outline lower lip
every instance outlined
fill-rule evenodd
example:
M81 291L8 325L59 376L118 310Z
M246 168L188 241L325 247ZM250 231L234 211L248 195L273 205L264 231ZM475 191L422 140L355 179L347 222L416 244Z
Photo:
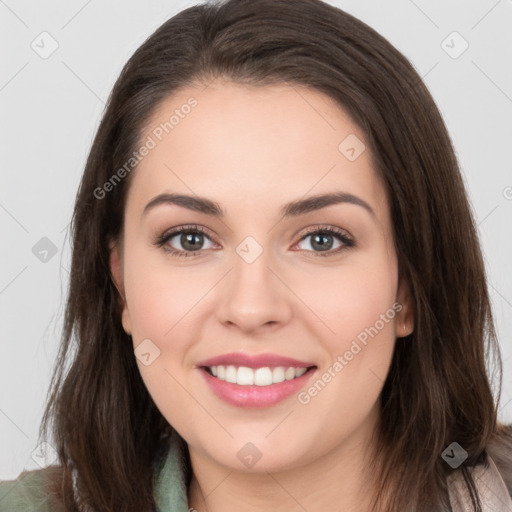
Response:
M209 374L204 368L199 368L202 374L215 395L226 402L237 407L258 408L263 408L272 406L284 400L290 396L298 392L315 372L317 368L311 368L300 377L267 386L247 385L240 385L221 380Z

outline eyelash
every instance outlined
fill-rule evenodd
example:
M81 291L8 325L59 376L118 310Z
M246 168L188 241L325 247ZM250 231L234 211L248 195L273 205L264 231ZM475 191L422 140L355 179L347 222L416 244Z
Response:
M194 257L199 256L202 250L196 251L184 251L171 248L171 249L164 247L166 243L177 235L184 233L193 234L200 233L211 239L206 230L200 226L196 225L189 225L176 228L157 237L153 244L161 248L173 257ZM335 255L345 249L351 248L356 246L355 241L339 229L326 226L316 226L306 232L297 243L301 242L309 236L319 234L332 235L340 240L344 244L336 250L322 251L305 251L314 253L314 257L327 257Z

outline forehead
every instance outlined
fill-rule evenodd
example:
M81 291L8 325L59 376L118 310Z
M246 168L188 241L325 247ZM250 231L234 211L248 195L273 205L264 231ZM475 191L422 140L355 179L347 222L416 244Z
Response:
M343 191L361 196L377 210L388 208L384 188L373 167L371 151L361 130L334 100L317 90L296 85L281 84L262 86L239 85L228 81L216 80L206 87L202 86L182 88L161 102L146 125L140 142L152 147L135 168L127 205L142 210L148 199L162 192L180 192L209 197L224 205L229 215L231 204L256 209L278 207L291 200L310 195L336 191Z

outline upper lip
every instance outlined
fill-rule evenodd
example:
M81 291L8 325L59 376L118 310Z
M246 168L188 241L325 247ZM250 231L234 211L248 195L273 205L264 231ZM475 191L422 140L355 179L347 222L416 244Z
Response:
M307 362L275 354L266 354L250 355L242 353L230 353L217 356L198 362L195 367L207 367L223 365L224 366L248 367L253 369L263 367L275 367L279 366L301 368L307 368L315 365L311 362Z

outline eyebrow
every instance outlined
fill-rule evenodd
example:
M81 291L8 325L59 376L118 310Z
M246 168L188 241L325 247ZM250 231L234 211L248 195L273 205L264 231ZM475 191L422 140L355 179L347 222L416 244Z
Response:
M304 199L295 200L284 205L280 211L281 218L290 217L294 217L322 209L329 206L342 203L346 203L361 206L370 213L376 219L376 214L372 208L367 202L355 195L340 191L331 193L315 195ZM226 213L218 203L207 198L182 194L164 193L153 198L145 207L141 217L143 217L151 210L157 206L166 204L171 205L175 205L218 218L225 218Z

